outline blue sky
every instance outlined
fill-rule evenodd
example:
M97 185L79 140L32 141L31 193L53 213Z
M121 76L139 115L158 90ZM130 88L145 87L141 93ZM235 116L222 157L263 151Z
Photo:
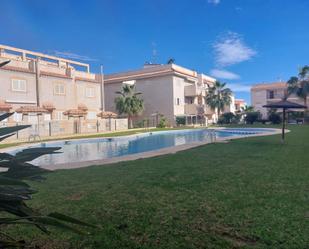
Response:
M309 63L309 0L303 0L151 0L72 1L68 0L57 1L25 0L1 0L0 29L0 43L36 51L78 59L90 63L94 72L99 72L99 65L103 63L105 73L110 73L139 68L147 61L153 61L159 63L166 63L169 58L175 58L177 64L214 76L227 83L236 93L236 98L244 98L250 103L249 87L254 83L279 81L279 79L286 80L292 75L296 74L298 67Z

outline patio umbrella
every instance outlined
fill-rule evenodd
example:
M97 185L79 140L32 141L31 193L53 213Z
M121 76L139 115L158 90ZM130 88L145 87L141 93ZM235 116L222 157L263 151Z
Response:
M270 103L266 105L265 105L262 107L278 109L283 109L283 113L282 128L282 138L281 136L282 142L284 142L285 134L285 128L286 110L289 109L302 109L306 108L306 106L292 102L288 101L284 99L283 100L276 102Z

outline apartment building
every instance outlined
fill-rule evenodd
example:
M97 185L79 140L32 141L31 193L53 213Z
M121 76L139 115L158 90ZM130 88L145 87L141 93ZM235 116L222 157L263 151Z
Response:
M235 99L234 104L234 106L235 112L239 112L243 110L242 109L246 107L246 103L244 99Z
M146 64L142 69L131 71L105 75L104 85L105 93L105 105L107 109L115 111L114 99L117 95L115 92L120 90L123 84L135 84L137 91L142 93L142 97L144 101L145 110L139 119L148 119L153 120L157 113L163 114L171 125L175 125L176 117L185 117L187 124L203 123L208 122L215 122L217 119L215 112L206 105L204 97L206 96L208 87L214 83L216 79L203 74L199 74L195 71L174 64L160 65Z
M26 50L2 45L0 45L0 62L10 60L10 63L5 66L0 68L0 112L17 111L14 116L10 117L11 121L19 122L26 119L31 123L32 119L37 121L36 114L43 114L39 116L43 121L52 120L66 120L76 117L83 117L90 120L97 119L97 114L101 111L103 101L102 96L102 89L103 85L101 76L90 72L89 64L83 63Z
M251 87L251 99L252 105L255 109L256 110L261 112L262 116L265 120L268 116L267 112L267 108L265 108L262 106L273 102L275 102L280 101L285 95L287 90L287 86L286 82L275 82L271 83L267 83L257 84ZM296 103L303 104L303 101L294 94L293 94L288 97L289 102L290 101ZM297 110L297 109L293 111L304 111L302 110Z

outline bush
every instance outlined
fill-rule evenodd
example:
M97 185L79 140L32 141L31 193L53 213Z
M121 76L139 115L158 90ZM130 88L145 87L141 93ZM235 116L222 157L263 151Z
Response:
M163 116L165 115L160 115L160 119L158 125L157 123L157 128L165 128L167 125L167 119Z
M186 117L182 116L178 116L177 118L176 116L176 122L177 126L184 125L186 125Z
M225 113L220 116L218 120L218 124L231 124L233 119L235 118L235 115L233 113L229 112L227 113Z
M239 115L235 115L234 113L230 112L222 114L219 118L218 123L219 124L235 124L239 123L241 116Z
M273 113L270 113L268 119L269 117L269 121L273 124L280 124L282 120L279 114L275 112L271 112Z
M246 124L252 124L256 122L260 119L261 115L261 113L257 111L253 112L250 112L246 113L245 120Z

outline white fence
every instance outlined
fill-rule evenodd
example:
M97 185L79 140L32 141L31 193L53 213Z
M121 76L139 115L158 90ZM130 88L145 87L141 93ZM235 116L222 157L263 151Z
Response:
M32 122L31 127L26 129L18 131L15 135L5 140L7 141L12 140L23 140L36 139L46 137L52 137L69 135L80 134L91 134L107 132L114 131L120 131L128 129L128 121L125 117L120 119L81 120L77 120L44 121L34 124ZM0 127L9 127L19 125L28 125L28 122L0 122Z

